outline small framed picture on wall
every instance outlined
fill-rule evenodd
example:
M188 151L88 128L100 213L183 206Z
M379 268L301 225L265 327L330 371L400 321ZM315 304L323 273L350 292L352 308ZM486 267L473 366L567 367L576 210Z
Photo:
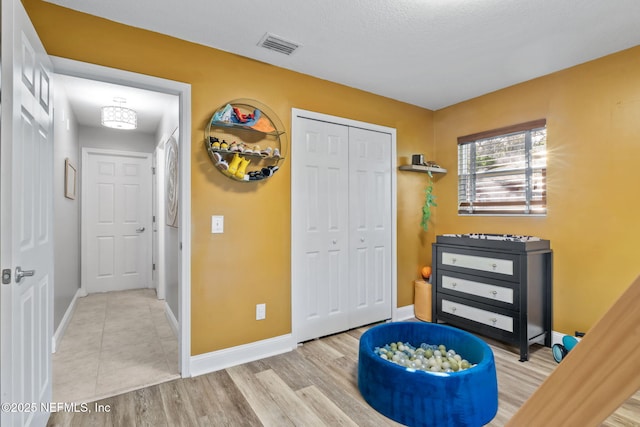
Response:
M77 179L77 170L76 166L72 164L68 157L65 160L65 181L64 185L65 191L65 197L71 199L76 199Z

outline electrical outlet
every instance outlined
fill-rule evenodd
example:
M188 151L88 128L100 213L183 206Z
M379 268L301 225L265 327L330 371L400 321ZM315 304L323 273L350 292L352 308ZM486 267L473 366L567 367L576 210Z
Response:
M224 233L224 217L225 216L215 215L211 217L211 233L214 234Z
M264 304L257 304L256 307L256 320L262 320L266 318L266 304L262 303Z

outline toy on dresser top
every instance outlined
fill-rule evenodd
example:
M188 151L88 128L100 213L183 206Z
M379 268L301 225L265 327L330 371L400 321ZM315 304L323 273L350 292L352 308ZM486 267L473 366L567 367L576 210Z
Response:
M477 248L524 251L539 250L545 250L550 248L550 241L539 237L531 236L508 234L469 233L471 234L444 234L436 236L436 242L440 244L444 244L473 247Z
M527 242L528 241L540 241L541 239L537 237L533 236L518 235L506 234L497 234L475 233L468 234L445 234L442 236L451 237L469 238L478 239L482 239L502 241Z

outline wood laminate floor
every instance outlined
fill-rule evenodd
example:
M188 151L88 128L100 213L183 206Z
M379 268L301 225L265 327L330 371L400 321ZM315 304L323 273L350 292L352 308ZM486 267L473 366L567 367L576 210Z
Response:
M60 412L52 414L47 426L169 426L276 426L396 426L400 425L379 414L362 399L357 387L358 340L365 327L305 343L294 351L197 377L175 380L98 401L90 404L86 413ZM528 363L519 362L518 350L487 339L493 349L496 362L499 388L499 412L488 426L503 426L556 366L549 348L534 345ZM640 391L620 407L603 425L609 427L618 426L631 427L640 426ZM109 412L95 412L96 405L103 409L109 408Z

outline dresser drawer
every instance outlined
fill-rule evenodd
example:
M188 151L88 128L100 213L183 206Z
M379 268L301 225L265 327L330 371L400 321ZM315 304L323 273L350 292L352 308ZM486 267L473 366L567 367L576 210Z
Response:
M514 304L514 289L509 287L499 286L492 284L484 283L480 281L464 279L457 277L447 275L446 271L441 277L439 282L442 288L480 297L485 298L490 301L497 301L509 304Z
M514 332L514 321L513 317L474 307L468 305L443 298L441 301L441 311L448 314L499 329L512 333Z
M513 276L515 271L514 266L514 260L498 258L488 256L472 255L445 251L441 251L441 264L444 266L456 267L493 273L509 276Z

